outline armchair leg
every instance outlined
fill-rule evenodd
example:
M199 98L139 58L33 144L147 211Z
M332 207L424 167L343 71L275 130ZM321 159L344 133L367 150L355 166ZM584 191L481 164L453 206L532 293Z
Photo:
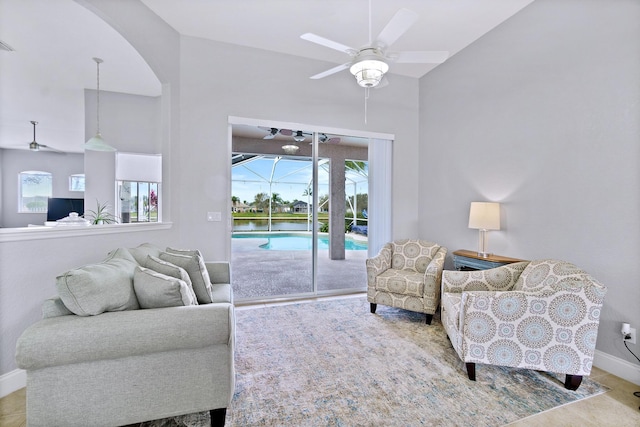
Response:
M370 311L371 313L375 313L377 308L377 304L375 303L370 303Z
M227 408L218 408L220 409L216 409L210 410L211 423L211 427L223 427L225 424L226 416L226 412Z
M566 374L565 383L565 388L573 391L577 390L581 383L583 377L580 375L576 375Z
M431 314L426 314L426 324L429 325L431 324L433 317L433 315Z
M476 381L475 363L466 362L466 367L469 379L472 381Z

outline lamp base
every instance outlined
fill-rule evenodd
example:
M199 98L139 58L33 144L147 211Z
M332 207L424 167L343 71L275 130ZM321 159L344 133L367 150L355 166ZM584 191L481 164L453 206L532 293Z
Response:
M483 258L487 258L491 255L488 251L487 253L488 239L488 230L484 229L479 229L478 251L477 252L478 256Z

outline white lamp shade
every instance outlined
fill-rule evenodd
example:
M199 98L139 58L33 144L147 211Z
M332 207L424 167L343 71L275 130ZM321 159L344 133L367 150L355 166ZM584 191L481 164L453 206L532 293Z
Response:
M472 202L470 207L469 222L468 227L473 229L490 230L500 230L500 204L493 202Z
M159 154L148 154L128 153L116 152L116 180L121 181L154 182L158 183L162 181L162 156Z

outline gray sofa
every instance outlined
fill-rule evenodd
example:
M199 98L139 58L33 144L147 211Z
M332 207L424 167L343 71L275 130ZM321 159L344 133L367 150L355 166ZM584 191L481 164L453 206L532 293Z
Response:
M154 273L142 267L150 254L160 255L163 251L149 245L127 250L119 250L103 262L67 272L56 279L59 296L46 301L43 306L43 319L27 328L18 340L16 351L16 363L27 373L27 422L29 426L117 426L210 410L213 425L224 425L226 410L233 395L235 383L234 358L234 310L228 262L202 263L204 277L209 277L207 303L143 309L143 296L124 295L125 285L114 294L112 283L128 281L131 289L139 290L140 272ZM174 289L184 288L184 280L173 280ZM93 290L88 293L87 274L92 280ZM112 293L105 304L104 289Z

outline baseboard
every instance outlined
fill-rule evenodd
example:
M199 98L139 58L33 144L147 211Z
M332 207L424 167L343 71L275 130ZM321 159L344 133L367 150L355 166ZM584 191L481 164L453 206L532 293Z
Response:
M20 369L16 369L12 371L7 373L0 376L0 398L4 397L22 388L26 387L26 371Z
M637 385L640 385L640 365L629 362L625 360L600 351L595 349L593 365L598 368L617 376Z

